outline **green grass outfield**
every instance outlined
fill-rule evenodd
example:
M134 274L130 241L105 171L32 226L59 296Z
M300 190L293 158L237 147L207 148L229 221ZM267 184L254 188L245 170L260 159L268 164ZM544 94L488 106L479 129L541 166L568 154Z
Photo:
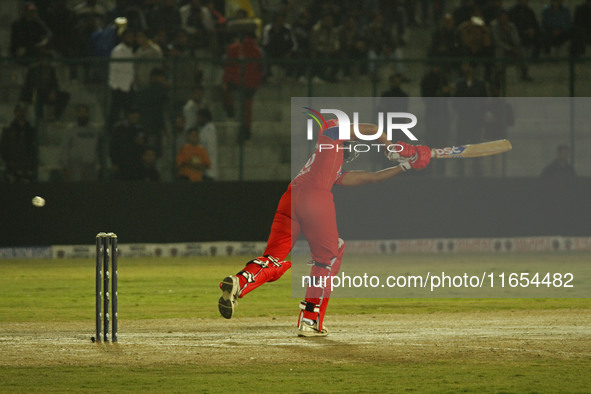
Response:
M225 321L217 313L218 283L221 278L240 269L245 259L238 257L199 258L119 259L119 301L120 343L116 345L92 344L89 340L94 328L94 262L89 260L0 260L0 392L232 392L517 392L591 392L591 336L589 332L591 302L589 298L564 299L332 299L327 320L334 319L337 327L327 339L295 339L291 324L297 315L298 299L292 298L289 274L277 282L268 284L239 302L236 319ZM543 258L538 254L485 254L481 255L449 255L453 260L496 259L536 262ZM564 259L591 262L590 253L554 253L542 255L545 261L555 259L558 268ZM208 342L198 342L200 336L222 335L224 347L215 348ZM174 331L182 334L182 341L168 348L166 334ZM411 338L423 324L434 328L424 330L406 345L391 338ZM239 337L251 330L249 344L229 342L233 335ZM432 257L407 255L403 258L410 263ZM355 326L356 315L365 322L382 321L374 328L366 323ZM356 332L375 335L356 343ZM146 333L153 333L157 340L153 347L148 335L140 342ZM380 347L378 332L389 338ZM275 345L267 346L266 335L272 336ZM282 345L280 338L284 333L288 344ZM470 322L476 322L478 330L471 330ZM179 326L173 330L168 327L171 321ZM467 328L457 324L466 320ZM456 335L454 327L464 330Z

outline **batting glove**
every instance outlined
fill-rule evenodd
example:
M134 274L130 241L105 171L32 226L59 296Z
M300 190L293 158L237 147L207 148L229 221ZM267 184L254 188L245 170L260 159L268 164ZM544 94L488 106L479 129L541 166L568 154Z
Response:
M407 158L411 158L416 155L416 146L411 145L407 143L400 141L399 141L394 144L401 146L402 150L398 152L397 152L400 157Z
M387 157L390 161L397 161L401 163L408 161L411 158L416 155L416 146L411 145L401 141L399 141L390 146L396 146L396 151L390 151L388 150L385 152Z
M419 145L413 147L416 153L411 157L404 160L400 160L401 162L400 166L402 167L403 171L407 171L412 168L413 169L424 169L429 164L431 157L431 150L428 146L424 145Z
M408 160L400 163L399 166L402 170L404 172L406 172L412 169L412 167L409 161Z

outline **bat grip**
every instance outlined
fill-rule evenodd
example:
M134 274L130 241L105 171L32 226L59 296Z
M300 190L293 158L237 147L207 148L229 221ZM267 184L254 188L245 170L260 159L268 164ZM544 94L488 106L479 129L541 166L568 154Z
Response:
M390 152L388 155L388 159L392 161L401 159L403 157L398 153L394 152ZM431 149L431 158L437 158L437 154L435 149Z

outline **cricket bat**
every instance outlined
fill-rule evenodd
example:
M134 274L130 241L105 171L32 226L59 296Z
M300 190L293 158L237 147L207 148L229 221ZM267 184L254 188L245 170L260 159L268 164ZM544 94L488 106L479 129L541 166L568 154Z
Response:
M474 144L470 144L455 146L431 149L431 157L440 159L441 158L445 159L456 158L470 158L486 156L498 154L511 150L513 145L506 139L498 140Z

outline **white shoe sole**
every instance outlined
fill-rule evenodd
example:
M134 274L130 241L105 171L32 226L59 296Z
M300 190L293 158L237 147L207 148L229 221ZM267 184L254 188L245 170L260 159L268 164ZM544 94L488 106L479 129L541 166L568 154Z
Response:
M324 337L328 336L328 331L325 327L320 331L314 328L310 327L302 328L302 326L301 325L298 329L298 337L304 337L308 338L313 337Z
M316 337L324 337L328 336L328 332L327 332L324 330L323 330L319 332L303 332L299 331L298 333L298 337L303 337L307 338Z
M231 276L227 276L229 277L224 278L221 285L222 295L218 302L218 308L220 313L223 317L227 319L231 319L233 315L235 306L237 301L236 297L237 291L239 284L238 278Z

